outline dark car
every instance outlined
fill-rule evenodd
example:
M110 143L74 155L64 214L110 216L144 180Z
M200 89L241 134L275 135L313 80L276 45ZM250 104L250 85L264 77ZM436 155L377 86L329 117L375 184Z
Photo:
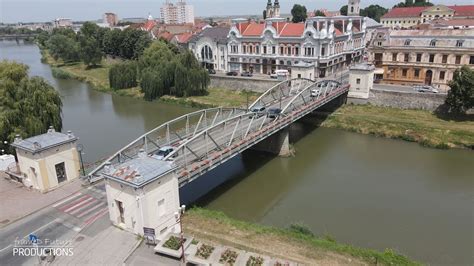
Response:
M265 106L259 105L257 105L252 108L251 107L252 116L251 114L250 118L258 118L265 115L265 110L266 110Z
M208 69L208 73L211 74L216 74L216 70L212 69Z
M230 71L225 74L228 76L238 76L238 72L234 71Z
M269 110L268 108L267 116L268 118L275 119L280 116L282 110L279 108L270 108Z
M246 77L251 77L254 75L250 72L246 71L246 72L241 73L241 76Z

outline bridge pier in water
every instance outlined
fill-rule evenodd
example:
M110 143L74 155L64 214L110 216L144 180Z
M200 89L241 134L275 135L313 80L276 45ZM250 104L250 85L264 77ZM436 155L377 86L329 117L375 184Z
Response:
M278 156L287 157L291 155L290 145L289 138L289 126L270 136L253 146L251 149L254 150L266 152L278 155Z

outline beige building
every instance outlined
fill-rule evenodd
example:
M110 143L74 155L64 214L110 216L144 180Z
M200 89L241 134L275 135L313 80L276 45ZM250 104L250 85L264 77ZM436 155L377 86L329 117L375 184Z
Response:
M188 23L190 24L194 24L194 6L187 4L185 0L178 0L176 4L171 3L170 0L166 0L162 6L160 10L162 23L167 24L184 24Z
M474 5L456 5L452 6L438 5L428 7L409 7L393 8L381 18L381 22L384 26L392 28L409 28L419 24L428 22L432 20L444 18L445 19L467 19L474 18Z
M106 180L106 187L107 197L110 219L113 224L128 231L138 235L144 235L146 230L154 232L155 239L160 240L164 239L169 233L180 233L179 225L176 222L175 214L179 209L179 189L177 176L172 169L172 163L154 158L147 155L144 151L140 151L138 157L127 161L113 168L110 164L105 167L104 171L104 176Z
M378 68L375 73L381 73L382 83L390 84L413 85L419 85L424 84L431 85L437 88L442 92L447 92L449 89L448 82L452 80L454 71L463 65L467 65L474 69L474 29L444 29L422 30L390 30L386 28L377 31L375 36L369 47L369 62L371 62Z
M64 28L71 27L73 26L72 19L66 18L58 18L54 20L53 23L54 28Z
M12 146L16 148L18 164L18 168L15 174L20 177L25 185L44 192L48 191L79 177L80 173L80 166L79 155L76 147L77 139L70 131L66 134L58 132L50 128L47 133L29 138L24 140L17 136Z
M109 27L113 27L117 25L119 21L117 14L113 13L104 13L103 18L103 23L109 25Z

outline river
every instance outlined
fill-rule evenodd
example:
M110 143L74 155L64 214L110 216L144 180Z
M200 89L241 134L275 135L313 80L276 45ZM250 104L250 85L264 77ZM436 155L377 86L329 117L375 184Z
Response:
M296 158L280 158L257 152L247 152L214 173L215 177L230 180L209 193L199 202L207 208L220 210L233 217L254 222L283 227L298 222L307 225L315 234L332 236L338 241L364 247L382 250L390 248L424 263L444 265L472 265L474 261L473 227L474 205L474 157L472 151L458 150L439 150L424 148L416 144L361 135L332 129L318 128L309 122L299 122L291 130L292 139L299 139L295 144ZM60 93L63 99L63 116L64 130L72 130L84 145L86 160L93 161L112 153L141 134L165 121L192 110L180 106L145 102L141 100L102 93L89 88L87 84L71 80L58 80L52 77L49 66L41 63L38 48L33 45L18 45L14 42L0 42L0 58L20 61L30 66L30 74L45 77Z

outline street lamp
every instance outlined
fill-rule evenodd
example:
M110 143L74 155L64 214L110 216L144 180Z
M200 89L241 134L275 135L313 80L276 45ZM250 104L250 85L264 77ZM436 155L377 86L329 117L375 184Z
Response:
M182 205L182 206L178 208L178 211L174 213L176 220L176 222L180 224L180 241L182 253L182 262L185 263L184 244L184 236L182 226L182 216L184 215L185 209L185 205Z
M84 148L82 144L78 144L77 147L77 151L79 152L80 160L82 171L83 176L85 176L85 171L84 167L83 156L82 158Z

